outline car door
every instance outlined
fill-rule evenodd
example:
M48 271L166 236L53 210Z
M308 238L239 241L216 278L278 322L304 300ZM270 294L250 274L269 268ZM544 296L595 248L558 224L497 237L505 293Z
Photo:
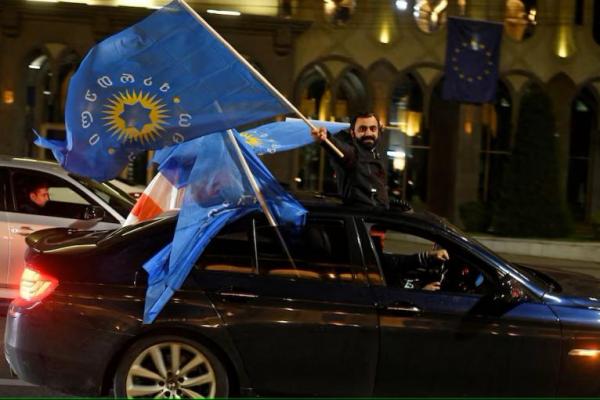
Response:
M100 230L105 229L114 229L121 226L111 215L105 215L105 220L95 221L84 221L83 219L86 208L91 205L98 205L89 196L62 177L35 170L16 168L9 168L11 195L8 201L8 208L7 217L9 246L7 268L1 277L2 281L0 283L11 290L9 297L16 297L21 274L24 266L24 255L27 248L25 238L31 233L41 229L60 227L68 227ZM50 200L39 214L32 214L22 211L21 207L27 200L27 189L31 181L41 181L49 186Z
M8 184L8 172L6 168L0 167L0 279L6 279L8 272L9 250L9 231L7 207L7 202L9 185ZM10 294L10 291L0 283L0 298L5 297Z
M253 388L260 394L317 395L356 395L371 396L378 349L377 315L363 269L360 264L353 221L342 218L315 215L311 213L306 226L298 230L280 229L282 241L274 229L266 225L264 218L252 219L237 231L230 230L215 240L196 266L195 274L200 279L226 325L240 354Z
M376 273L383 273L382 284L373 286L379 305L379 321L381 333L381 355L378 366L375 396L397 396L401 395L430 396L552 396L556 393L560 362L561 332L557 319L548 306L533 298L525 301L511 302L494 298L499 282L496 269L480 256L474 256L460 243L460 239L438 232L381 221L366 221L361 226L367 252L371 266L377 265ZM418 253L446 249L450 258L443 267L435 265L434 258L428 257L424 265L403 265L401 274L397 269L401 262L389 263L390 255L413 262L419 258ZM441 290L424 290L441 280Z

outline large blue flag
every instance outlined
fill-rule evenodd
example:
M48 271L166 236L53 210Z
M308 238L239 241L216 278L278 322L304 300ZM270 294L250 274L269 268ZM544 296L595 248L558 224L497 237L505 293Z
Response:
M155 160L161 163L159 171L177 187L185 187L184 199L181 208L173 241L146 263L144 267L149 274L144 317L144 323L151 323L169 300L175 291L181 287L190 270L209 242L224 225L252 211L261 210L256 196L241 166L235 147L226 133L214 133L174 147L157 152ZM244 144L240 137L236 134L235 140L239 143L240 148L275 219L281 224L303 225L307 211L290 194L283 189L253 151Z
M211 133L269 118L289 111L286 105L253 76L249 69L181 4L176 0L134 25L117 34L106 39L90 50L71 79L68 90L65 117L67 136L64 142L39 140L35 143L52 150L60 164L69 171L102 180L114 177L135 154L143 150L158 149Z
M500 23L452 17L448 19L447 43L445 69L445 78L443 86L443 97L448 100L479 103L492 101L495 97L498 79L498 70L501 40L503 27Z
M314 142L308 126L303 120L294 118L288 118L284 121L274 122L241 132L241 135L245 142L258 154L272 153L289 150L309 144ZM350 124L346 123L312 120L311 122L318 127L325 127L331 134L335 134L344 129L348 129Z

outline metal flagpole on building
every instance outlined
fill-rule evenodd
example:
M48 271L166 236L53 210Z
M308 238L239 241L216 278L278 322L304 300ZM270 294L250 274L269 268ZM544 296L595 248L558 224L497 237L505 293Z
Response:
M237 59L245 65L259 81L263 84L276 96L295 113L312 129L318 129L284 96L265 78L232 46L215 30L191 7L183 0L178 0L181 5L203 26L216 38L237 57ZM323 141L341 158L344 157L343 153L327 138Z

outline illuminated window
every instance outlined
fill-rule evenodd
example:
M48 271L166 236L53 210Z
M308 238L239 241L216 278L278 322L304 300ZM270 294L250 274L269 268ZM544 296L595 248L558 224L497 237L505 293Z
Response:
M312 119L328 120L330 115L331 103L331 95L330 86L323 68L319 66L314 66L303 73L298 82L299 82L296 90L297 96L297 103L302 114ZM303 190L315 190L319 191L323 189L322 176L322 171L324 167L324 160L322 156L322 148L317 144L302 147L298 152L298 164L299 168L294 179L296 187Z
M510 156L510 140L511 128L512 102L509 90L504 83L499 82L497 90L496 99L495 103L487 103L482 105L482 119L481 142L479 186L479 196L482 202L494 202L499 198L502 175Z
M427 197L427 185L429 142L427 132L422 128L423 108L423 92L418 82L412 75L408 74L400 79L394 89L390 106L389 125L387 129L389 133L389 146L387 150L388 166L388 184L391 197L410 201L425 202Z

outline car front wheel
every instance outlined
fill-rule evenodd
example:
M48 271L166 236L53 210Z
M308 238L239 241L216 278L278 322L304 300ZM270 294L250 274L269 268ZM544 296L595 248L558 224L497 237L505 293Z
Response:
M158 336L143 339L133 345L127 350L118 367L114 379L114 397L121 398L151 397L158 398L199 398L228 397L228 377L224 366L212 352L202 344L189 339L175 336Z

